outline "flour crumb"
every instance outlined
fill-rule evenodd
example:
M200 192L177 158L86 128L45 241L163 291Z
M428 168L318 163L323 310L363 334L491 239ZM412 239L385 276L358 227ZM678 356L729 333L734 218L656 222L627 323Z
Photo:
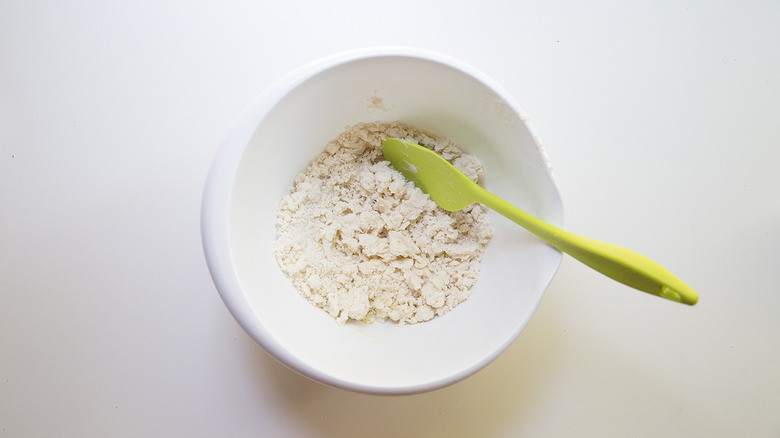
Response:
M436 151L477 183L483 180L483 168L475 157L465 154L448 140L398 122L360 124L350 127L325 146L325 150L296 178L290 193L281 200L277 213L274 251L280 266L301 294L314 305L323 309L340 324L353 320L368 323L390 320L402 324L415 324L445 314L467 299L479 275L479 266L493 233L484 206L477 203L456 212L446 212L383 159L380 142L387 137L406 139Z

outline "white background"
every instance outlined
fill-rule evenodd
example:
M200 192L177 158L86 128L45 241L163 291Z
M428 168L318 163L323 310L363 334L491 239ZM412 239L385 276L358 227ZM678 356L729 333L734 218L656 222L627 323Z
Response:
M780 1L548 1L383 1L74 1L7 0L0 2L0 437L204 437L495 436L780 437L780 195ZM564 202L567 229L638 250L671 270L700 293L700 303L691 308L630 290L566 258L531 323L509 350L481 372L453 386L421 395L392 397L357 394L317 384L284 368L250 340L229 315L211 282L199 242L200 193L212 158L234 120L256 95L291 69L334 52L376 45L404 45L440 51L471 64L502 84L528 114L546 146Z

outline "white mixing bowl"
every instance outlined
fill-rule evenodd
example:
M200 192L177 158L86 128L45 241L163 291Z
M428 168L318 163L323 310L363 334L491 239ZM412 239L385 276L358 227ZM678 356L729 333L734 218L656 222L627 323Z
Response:
M562 205L544 154L534 134L507 93L486 76L460 61L435 53L415 49L379 48L349 52L323 59L296 70L258 97L237 122L215 159L205 187L202 206L202 239L207 262L217 288L229 310L249 335L278 360L302 374L325 383L362 392L396 394L421 392L451 384L480 370L507 348L526 326L560 263L560 254L518 226L491 211L490 220L496 231L481 266L481 274L469 299L444 316L416 325L399 326L392 323L338 325L331 317L302 298L279 267L273 253L277 204L290 188L295 177L346 127L361 122L400 121L449 138L482 161L486 172L486 188L517 206L554 224L562 224Z

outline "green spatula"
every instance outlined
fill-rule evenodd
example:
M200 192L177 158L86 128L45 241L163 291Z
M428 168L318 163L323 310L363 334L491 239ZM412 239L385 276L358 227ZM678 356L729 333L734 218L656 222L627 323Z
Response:
M630 287L671 300L691 305L698 301L697 294L673 275L649 259L635 252L610 244L579 236L556 227L534 217L513 206L479 186L436 153L414 143L399 139L389 138L382 141L383 156L399 171L445 210L456 211L476 202L481 203L520 225L560 251L566 253L599 272Z

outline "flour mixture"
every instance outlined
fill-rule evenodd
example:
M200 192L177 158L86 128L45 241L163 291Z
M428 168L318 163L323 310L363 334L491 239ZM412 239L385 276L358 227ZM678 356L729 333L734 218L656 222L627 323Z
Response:
M324 151L295 180L291 191L280 203L276 222L277 234L274 250L280 266L303 296L313 304L325 310L341 324L354 320L369 323L388 319L401 324L424 322L449 311L467 298L478 277L480 264L493 231L487 220L486 209L478 203L456 212L446 212L382 159L381 140L390 137L406 139L434 150L475 181L482 180L482 167L474 157L463 153L447 139L429 134L404 124L396 122L360 124L349 128L326 146Z

